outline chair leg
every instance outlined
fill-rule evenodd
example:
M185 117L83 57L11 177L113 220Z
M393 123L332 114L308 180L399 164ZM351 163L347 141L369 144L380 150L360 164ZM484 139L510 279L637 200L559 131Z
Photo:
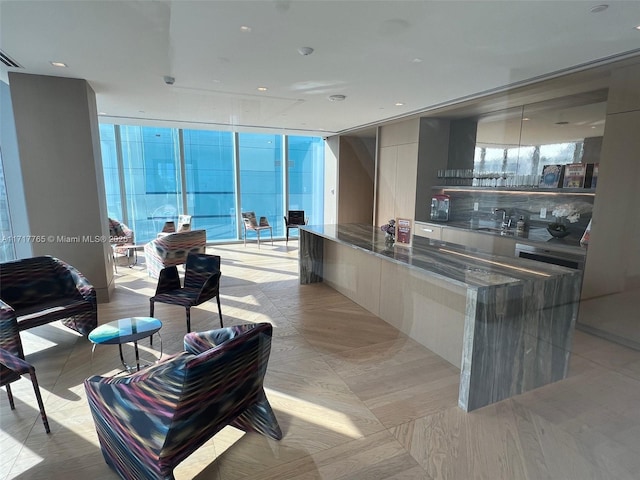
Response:
M220 327L223 328L223 320L221 310L221 305L219 295L216 296L219 313L220 323Z
M150 299L150 317L153 317L154 313L154 300L152 299Z
M261 230L256 230L257 240L257 244L259 250L260 248L260 234Z
M285 226L286 232L286 244L288 244L289 234L289 227L287 226Z
M191 332L190 317L190 308L188 305L186 308L186 315L187 329L187 333Z
M48 421L44 407L38 384L37 379L35 372L35 368L31 367L29 372L38 404L40 410L41 416L45 429L46 433L50 433L50 429Z
M15 406L13 396L11 391L10 384L6 384L6 389L9 402L11 410L15 410Z
M269 229L270 231L271 243L273 247L273 240L272 229L271 227Z

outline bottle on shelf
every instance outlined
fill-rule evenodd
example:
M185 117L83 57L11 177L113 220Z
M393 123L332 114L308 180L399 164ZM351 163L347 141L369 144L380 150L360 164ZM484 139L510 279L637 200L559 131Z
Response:
M518 220L516 224L516 231L517 235L522 236L525 234L526 227L526 223L523 216L521 215Z

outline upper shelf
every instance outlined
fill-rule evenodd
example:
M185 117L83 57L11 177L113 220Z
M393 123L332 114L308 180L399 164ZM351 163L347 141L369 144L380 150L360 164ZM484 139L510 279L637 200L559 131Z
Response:
M543 194L550 195L564 194L575 195L595 195L595 188L543 188L527 186L515 187L489 187L467 186L434 186L431 188L435 190L452 191L459 191L480 192L484 193L488 192L501 193L516 193L520 194L525 193Z

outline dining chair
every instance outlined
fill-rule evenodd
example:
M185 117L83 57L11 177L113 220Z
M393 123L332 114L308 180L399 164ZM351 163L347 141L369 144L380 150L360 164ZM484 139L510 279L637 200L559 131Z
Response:
M35 369L31 364L4 349L0 348L0 386L5 386L11 410L15 410L15 406L10 384L14 382L24 375L29 375L31 380L46 433L50 433L50 429L36 376Z
M300 225L306 225L305 214L304 210L289 210L288 215L284 217L285 224L286 230L286 243L288 243L290 229L299 229Z
M191 230L192 216L190 215L179 215L178 220L178 232L182 232L189 231Z
M219 294L219 285L221 274L220 268L221 264L220 256L201 253L190 253L187 258L183 286L176 266L169 266L160 271L156 292L154 296L150 298L150 317L154 317L154 302L183 306L186 310L187 333L191 331L190 307L199 305L216 297L220 322L220 326L223 327L223 322Z
M258 223L256 217L255 212L252 211L248 212L243 212L242 216L244 224L244 244L246 247L246 239L248 231L255 231L257 236L257 240L258 248L260 248L260 233L265 230L269 230L271 238L271 244L273 244L272 228L269 223L267 217L261 216Z

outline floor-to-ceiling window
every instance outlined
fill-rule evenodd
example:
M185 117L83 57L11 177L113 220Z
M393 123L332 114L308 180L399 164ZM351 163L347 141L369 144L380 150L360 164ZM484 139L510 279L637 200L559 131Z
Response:
M0 148L0 262L12 260L16 258L14 240L12 236L12 231L9 208L6 190L6 186L4 174L4 170L2 160L2 153Z
M171 220L176 221L178 215L182 213L182 185L180 172L178 134L177 130L168 128L129 126L121 126L120 131L124 177L129 227L134 230L137 241L147 241L155 237L162 229L165 222Z
M304 210L305 216L309 223L323 223L324 213L324 200L323 196L324 186L324 141L319 137L290 136L288 140L288 169L289 193L288 210Z
M253 211L258 218L263 216L267 218L275 236L282 236L284 231L283 180L282 165L283 161L282 135L247 134L241 132L238 136L238 144L240 174L241 212Z
M206 229L208 240L229 240L237 238L236 214L236 200L233 133L227 132L196 130L183 130L183 137L187 200L187 211L192 217L192 229Z
M120 185L120 178L119 174L120 170L118 163L117 146L115 130L115 126L108 124L101 124L99 127L102 159L104 175L106 200L109 218L116 219L122 221L124 215Z
M136 243L144 243L154 238L167 220L176 220L179 214L192 214L192 229L206 229L208 241L228 241L241 239L238 219L242 211L254 211L258 217L265 216L273 228L274 237L284 236L284 216L287 210L305 210L305 215L312 221L323 222L324 142L320 137L304 137L264 134L110 125L104 124L100 129L106 193L109 216L124 222L134 230ZM282 168L288 158L288 170Z

